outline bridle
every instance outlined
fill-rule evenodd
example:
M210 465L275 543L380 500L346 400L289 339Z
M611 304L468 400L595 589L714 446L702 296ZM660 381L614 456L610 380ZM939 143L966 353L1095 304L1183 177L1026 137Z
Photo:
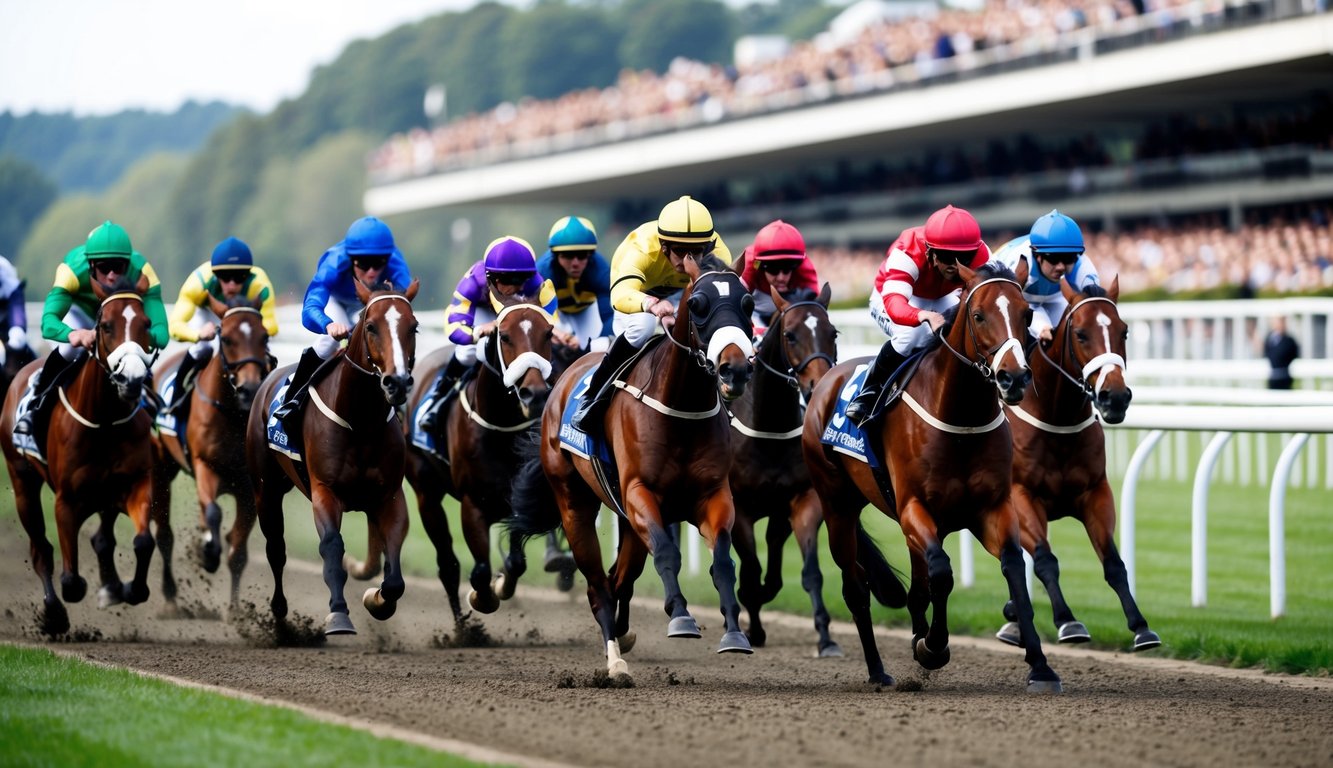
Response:
M143 305L143 296L126 290L108 295L101 303L94 321L95 340L93 356L109 377L115 376L115 372L126 355L133 354L143 360L147 370L151 370L162 350L156 350L150 355L138 343L134 344L138 351L128 349L124 343L103 356L103 337L101 320L105 307L114 300L131 300Z
M1105 296L1084 297L1068 309L1063 320L1064 330L1062 336L1061 361L1058 363L1050 358L1040 343L1037 346L1042 357L1063 376L1075 385L1088 401L1095 401L1104 383L1106 368L1117 365L1123 372L1127 368L1125 359L1120 355L1109 350L1095 356L1081 367L1082 379L1076 378L1068 372L1064 362L1072 362L1077 368L1077 360L1073 358L1072 347L1073 318L1075 311L1092 302L1106 302L1115 306L1115 302ZM1096 384L1088 383L1088 377L1095 372L1099 373Z
M341 359L355 370L366 375L382 380L385 375L381 368L375 362L371 353L371 345L364 343L365 327L370 307L377 302L384 300L399 300L411 307L411 301L401 294L384 294L372 298L367 302L352 335L359 333L364 337L362 344L365 350L366 363L365 368L352 359L349 354L344 354Z
M973 321L969 310L971 301L979 289L990 283L1007 283L1018 289L1021 296L1021 288L1016 281L1001 277L985 279L971 288L960 310L968 337L978 354L977 360L970 359L950 345L943 331L943 325L936 331L936 335L945 349L966 365L975 369L989 382L995 383L997 362L1006 352L1013 351L1021 362L1025 362L1020 341L1016 337L1011 336L984 353L980 350ZM958 322L957 315L954 322Z
M689 318L689 326L687 332L691 338L692 344L686 344L677 340L663 322L664 318L657 319L664 329L666 338L711 376L717 375L717 367L709 355L714 340L710 338L708 351L701 349L702 339L700 328L709 328L718 312L732 309L730 302L719 301L712 304L704 316L696 320L693 311L687 307ZM694 287L693 291L697 291L703 279L715 276L725 281L727 285L744 292L744 288L738 276L731 272L714 270L702 273L693 281ZM749 347L747 357L753 357L753 345L746 344L741 348ZM737 330L748 321L744 318L738 318ZM748 334L743 338L748 342Z
M272 355L267 355L263 358L255 357L247 357L236 360L229 360L226 355L226 345L220 343L219 357L225 375L233 390L239 389L237 382L237 372L246 365L256 365L260 367L261 377L274 367L274 359ZM247 306L239 306L228 309L222 316L222 321L234 315L245 314L252 314L262 317L262 313L257 309Z
M755 359L764 368L776 376L784 380L793 388L799 389L800 385L798 377L800 373L814 361L821 359L827 361L830 367L834 366L836 362L833 357L824 352L816 351L809 354L798 363L792 365L790 359L784 352L784 357L788 363L787 371L780 371L768 363L761 354L756 354ZM792 309L805 306L817 307L827 310L820 302L808 300L790 303L773 317L769 325L769 332L760 343L761 349L775 333L782 334L782 321L786 313Z
M486 344L486 353L482 355L481 359L484 366L502 380L510 392L517 395L519 380L529 367L536 367L545 379L549 379L551 372L551 363L549 358L544 358L539 354L530 350L521 353L512 361L505 363L498 339L494 344ZM535 304L525 302L505 306L496 316L496 335L500 334L499 326L508 315L520 310L530 310L537 313L546 320L549 326L555 326L555 320L544 308ZM520 361L525 361L530 365L521 369L517 368ZM492 348L495 359L494 364L490 359Z

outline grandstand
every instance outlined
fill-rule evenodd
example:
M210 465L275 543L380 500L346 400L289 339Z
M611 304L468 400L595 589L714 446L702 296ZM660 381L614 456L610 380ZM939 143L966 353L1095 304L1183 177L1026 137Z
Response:
M1107 238L1100 248L1124 251L1123 238L1189 221L1196 230L1239 230L1256 211L1282 210L1298 218L1313 214L1318 230L1304 237L1327 251L1328 206L1333 197L1333 17L1315 2L1162 2L1136 13L1130 5L1071 1L1061 4L991 3L983 11L946 13L933 20L882 21L842 47L827 48L819 67L806 64L813 46L794 45L786 63L767 64L789 87L753 85L760 74L678 60L661 79L679 83L686 96L667 106L648 100L647 114L528 126L511 135L497 129L484 144L420 146L406 165L386 161L414 139L398 137L377 154L364 204L377 215L481 205L513 207L537 202L576 206L605 222L608 236L653 216L663 199L690 192L714 207L718 228L732 243L743 243L765 222L779 215L800 225L807 241L829 253L881 252L897 233L947 201L971 208L988 232L1018 231L1055 204ZM906 31L932 43L926 55L894 47ZM867 47L878 51L879 69L865 64ZM552 115L561 99L528 112ZM1028 23L1015 29L997 9ZM508 119L520 123L522 110L509 106ZM435 141L423 131L415 141Z

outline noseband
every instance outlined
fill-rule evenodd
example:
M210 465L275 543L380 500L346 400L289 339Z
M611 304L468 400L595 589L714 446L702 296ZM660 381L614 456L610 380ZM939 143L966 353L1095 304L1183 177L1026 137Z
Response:
M1094 357L1081 368L1082 379L1076 378L1069 373L1065 365L1065 361L1072 362L1077 368L1077 360L1073 359L1071 339L1073 330L1073 314L1087 304L1100 301L1116 305L1110 298L1098 296L1083 298L1068 309L1063 320L1064 330L1062 341L1061 362L1057 363L1049 357L1040 343L1037 344L1040 353L1057 371L1076 386L1090 402L1095 400L1101 389L1105 376L1099 376L1095 385L1088 383L1088 377L1094 372L1099 372L1110 366L1119 366L1123 372L1126 368L1126 362L1122 356L1109 350Z
M698 346L703 342L699 329L709 327L717 314L721 311L733 308L726 302L716 302L699 322L694 321L693 313L687 309L687 313L690 317L688 332L693 342L688 345L677 341L659 318L659 324L663 325L665 335L676 347L684 352L711 376L716 375L717 369L716 365L705 351ZM701 274L694 281L694 291L698 290L704 277L718 276L730 290L733 286L733 281L739 285L739 290L744 291L738 276L731 272L712 271ZM744 326L746 318L738 317L737 329ZM753 348L748 350L747 357L753 356ZM745 334L744 338L748 341L749 337ZM716 281L710 280L708 285Z
M995 383L995 364L1004 353L1013 349L1020 362L1024 362L1021 342L1013 336L1001 342L991 349L982 353L977 342L975 328L969 309L972 298L981 287L991 283L1008 283L1022 291L1017 282L1006 278L990 278L979 283L970 290L960 312L964 315L965 327L974 347L978 352L978 358L972 361L950 345L943 331L943 326L936 331L936 335L945 348L966 365L975 368L988 382Z
M530 350L519 354L513 361L505 363L498 339L494 344L486 343L486 352L481 358L483 365L497 375L505 384L509 391L517 395L519 375L511 375L511 369L527 355L532 367L536 367L542 375L542 379L549 379L551 372L551 361ZM530 303L520 303L504 307L496 316L496 335L498 335L500 323L511 313L524 309L533 310L545 318L549 325L554 326L555 320L543 307ZM491 348L494 348L495 364L490 361Z
M134 354L133 350L125 350L122 354L118 355L123 346L119 347L103 356L102 349L102 341L103 337L101 319L104 310L108 303L118 300L131 300L143 305L143 297L136 293L128 292L118 292L108 296L101 302L94 323L96 339L94 346L94 357L110 378L115 376L114 369L119 367L120 362L126 354ZM139 357L145 364L147 370L151 370L159 355L161 350L156 350L150 355L139 345Z
M246 365L254 364L260 367L261 375L272 367L272 359L270 355L263 358L253 357L248 357L235 360L229 360L226 355L225 345L220 345L220 360L224 373L233 389L238 389L236 377L237 371ZM252 307L241 306L228 309L223 315L222 320L237 314L253 314L262 317L262 312Z

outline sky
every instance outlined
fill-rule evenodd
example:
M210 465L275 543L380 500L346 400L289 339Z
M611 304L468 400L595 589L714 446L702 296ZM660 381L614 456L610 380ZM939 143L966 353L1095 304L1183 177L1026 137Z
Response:
M266 113L284 99L297 96L305 89L314 66L331 62L350 41L377 36L403 23L471 6L475 0L0 0L0 112L73 112L79 115L107 114L134 107L171 112L187 100L221 100Z

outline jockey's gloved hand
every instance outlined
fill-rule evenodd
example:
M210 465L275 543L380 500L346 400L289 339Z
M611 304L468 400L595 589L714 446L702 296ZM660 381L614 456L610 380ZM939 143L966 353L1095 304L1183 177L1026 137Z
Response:
M16 326L11 326L8 331L7 346L12 349L16 350L25 348L27 344L26 329Z

